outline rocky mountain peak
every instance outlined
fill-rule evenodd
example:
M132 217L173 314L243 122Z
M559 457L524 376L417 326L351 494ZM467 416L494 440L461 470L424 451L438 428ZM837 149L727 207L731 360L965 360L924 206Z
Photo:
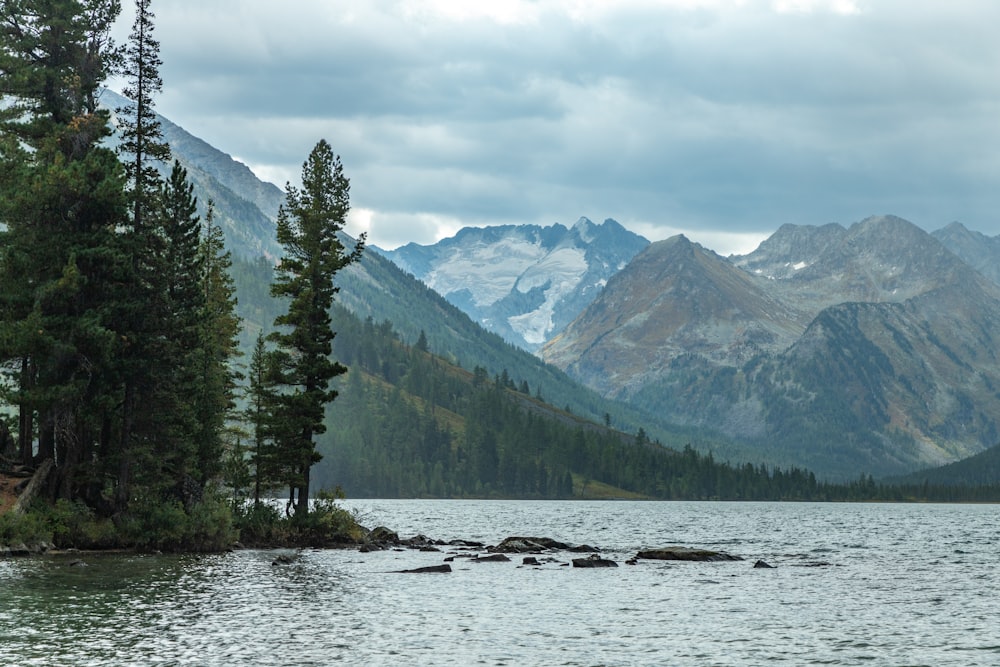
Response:
M680 423L720 430L731 437L759 439L796 457L813 457L830 471L843 465L837 453L844 437L858 443L854 456L864 456L871 469L894 470L968 455L994 440L1000 422L992 405L999 402L1000 364L992 334L1000 328L1000 291L923 230L896 216L874 216L850 226L784 226L752 253L728 261L680 236L653 243L607 284L605 291L558 337L542 348L543 358L598 391L665 414ZM834 443L819 452L807 451L813 442Z
M409 244L392 251L378 251L441 294L483 326L521 347L533 351L567 324L598 294L608 280L649 243L610 219L599 226L582 216L570 229L559 223L546 227L531 225L513 225L483 228L463 228L455 236L427 246Z

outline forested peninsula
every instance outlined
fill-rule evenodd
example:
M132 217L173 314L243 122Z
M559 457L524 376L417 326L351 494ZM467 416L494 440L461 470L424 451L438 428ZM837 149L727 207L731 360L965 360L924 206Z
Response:
M230 503L221 491L227 457L246 433L236 407L241 380L238 343L240 328L230 258L210 205L204 220L198 214L192 185L178 162L165 178L158 167L171 158L153 107L162 87L150 0L138 0L129 43L119 48L109 36L121 8L117 0L25 0L4 3L0 20L0 66L4 83L0 120L0 353L3 365L2 399L11 411L2 431L4 460L11 473L33 475L0 525L0 541L50 531L51 538L85 546L218 549L233 543L241 519L262 519L261 489L287 486L292 532L310 531L310 469L317 459L314 437L325 430L324 408L335 396L328 383L347 368L331 359L333 278L363 252L363 237L346 248L340 236L349 206L349 183L329 144L321 140L303 165L302 189L289 186L277 222L277 237L285 252L276 269L270 292L285 307L251 365L252 437L257 446L246 464L254 466L257 492L251 506ZM124 77L126 104L111 114L98 105L107 78ZM276 510L263 513L274 524Z
M359 543L366 532L336 501L338 497L591 498L743 500L1000 500L996 485L962 486L911 478L887 486L867 476L846 484L823 483L807 470L719 462L678 437L670 442L613 429L611 414L598 424L548 403L537 378L513 378L506 369L464 368L453 357L434 354L424 334L405 342L393 322L361 317L336 302L338 274L361 258L366 240L343 234L351 187L340 159L323 139L305 159L300 188L289 186L277 219L278 261L231 256L210 201L202 217L186 170L172 158L153 109L162 87L150 0L139 0L129 41L119 47L109 36L120 11L119 0L11 0L0 9L0 224L0 544L33 543L59 547L219 551L235 544L260 545ZM112 76L126 80L125 105L110 112L100 106L101 93Z

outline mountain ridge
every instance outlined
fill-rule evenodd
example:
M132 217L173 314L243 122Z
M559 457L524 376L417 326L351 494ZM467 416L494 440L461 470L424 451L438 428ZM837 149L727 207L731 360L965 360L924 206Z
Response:
M430 245L408 244L392 250L377 251L442 295L487 329L532 352L572 320L583 307L595 298L609 277L621 268L649 242L609 218L598 226L582 216L571 228L558 223L545 227L534 225L505 225L481 228L465 227L451 237Z
M992 351L999 342L992 332L1000 330L1000 290L927 233L895 216L872 216L846 229L784 227L749 256L724 259L680 238L671 242L688 248L685 255L662 252L663 245L653 244L610 282L606 291L559 336L542 349L542 356L587 385L678 423L717 428L724 435L758 443L762 449L790 456L800 465L844 476L865 465L878 474L891 474L969 456L995 443L1000 408L994 387L1000 386L1000 365Z
M671 356L662 353L659 367L669 369L669 378L632 384L622 394L633 406L608 403L594 394L575 394L558 371L494 338L436 293L410 279L392 263L372 252L345 272L341 300L361 316L393 320L407 340L414 341L424 328L433 350L468 367L483 365L493 375L510 368L511 377L525 377L561 405L597 420L608 413L617 424L645 425L657 432L679 412L673 407L664 411L663 395L675 398L677 406L701 405L700 419L681 422L705 439L710 429L720 434L712 447L730 458L807 466L812 455L792 448L792 432L805 425L795 436L812 444L821 441L810 428L813 413L794 410L832 382L835 359L827 353L817 378L809 379L808 346L850 350L855 359L868 349L871 364L846 376L843 384L867 399L859 401L841 395L826 409L832 423L869 452L881 451L877 472L889 472L924 461L945 461L981 447L969 437L978 430L982 442L990 437L993 407L976 403L981 394L995 394L1000 382L992 372L976 372L977 364L993 362L967 353L992 344L994 295L964 268L951 266L952 291L921 287L910 278L913 266L938 265L947 255L914 247L912 256L886 254L873 263L884 265L876 275L844 269L832 279L820 271L819 250L836 242L841 260L859 259L865 225L855 224L854 246L846 245L851 229L827 224L819 234L807 226L787 226L767 240L772 256L723 258L685 239L691 268L712 279L708 283L683 289L706 297L685 306L734 314L700 343L713 354L696 347ZM217 198L217 211L231 218L226 242L238 255L278 257L276 244L264 250L273 234L273 222L260 207L275 209L283 194L274 186L260 186L272 203L257 202L258 193L238 194L240 178L228 176L227 159L246 176L250 171L226 155L175 139L175 153L197 178L199 199ZM850 476L870 469L864 456L845 454L831 444L819 444L829 451L818 459L832 474ZM909 349L909 365L926 354L923 383L911 369L904 377L912 389L902 385L881 359L903 359ZM883 299L864 306L844 306L829 294L831 284L847 285L855 296ZM541 270L525 278L515 296L535 301L547 281ZM916 415L895 397L903 391L914 404L924 401L945 407L939 413ZM899 245L900 239L922 237L897 219L888 221L900 227L881 236ZM981 300L959 319L946 317L956 302L972 295ZM561 225L555 231L565 235L575 227L582 238L600 227L583 218L572 229ZM785 299L791 284L808 286L809 296L798 301ZM974 331L958 341L952 341L950 330L972 322ZM891 426L889 431L858 420L868 402L868 416ZM793 345L815 320L815 326L792 352ZM578 364L602 368L589 356ZM745 276L730 271L743 260ZM614 274L606 279L608 287L622 279ZM683 320L688 337L699 333ZM892 388L885 401L875 400L885 389ZM957 381L964 374L972 378L965 386ZM725 433L740 435L736 444ZM976 321L975 311L989 314ZM232 214L234 204L247 207ZM200 161L219 160L214 167ZM645 373L657 365L646 362Z

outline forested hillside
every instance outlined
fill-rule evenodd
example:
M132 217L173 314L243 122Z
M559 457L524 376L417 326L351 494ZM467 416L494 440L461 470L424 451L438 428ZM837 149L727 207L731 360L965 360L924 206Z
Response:
M414 347L404 344L390 322L359 319L342 307L334 306L334 321L338 331L333 354L350 368L327 415L328 432L317 448L324 455L313 471L317 484L329 488L340 486L349 497L415 497L622 498L768 500L987 500L1000 498L1000 488L984 480L962 488L913 480L885 486L865 475L843 485L820 482L810 471L745 463L730 466L687 445L672 449L650 439L644 430L630 435L581 418L546 403L527 382L505 371L491 376L480 366L469 372L432 353L422 336Z

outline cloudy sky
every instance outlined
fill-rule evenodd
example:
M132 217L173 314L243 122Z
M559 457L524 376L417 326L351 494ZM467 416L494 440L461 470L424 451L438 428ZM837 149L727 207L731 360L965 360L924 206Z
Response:
M297 182L303 161L320 137L331 142L352 182L352 231L369 230L369 241L388 249L407 242L432 243L462 227L510 223L571 224L582 215L597 221L610 217L654 241L680 232L723 254L749 250L781 224L851 223L873 214L894 213L932 231L955 220L991 236L1000 230L1000 1L983 0L265 0L153 0L165 88L156 108L182 127L249 165L258 176L280 185ZM121 37L127 36L131 14L122 16Z

